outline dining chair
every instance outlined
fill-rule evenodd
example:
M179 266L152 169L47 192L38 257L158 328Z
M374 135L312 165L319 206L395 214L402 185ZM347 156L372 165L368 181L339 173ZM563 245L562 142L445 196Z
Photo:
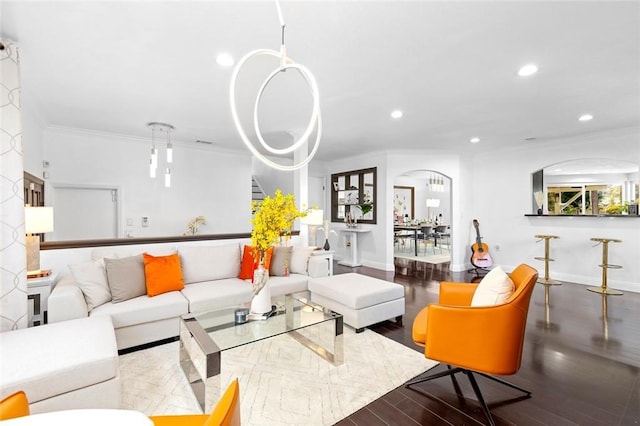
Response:
M421 230L420 239L424 244L424 254L426 255L428 243L431 240L433 243L433 238L432 226L421 226ZM432 249L435 255L435 250L432 244Z

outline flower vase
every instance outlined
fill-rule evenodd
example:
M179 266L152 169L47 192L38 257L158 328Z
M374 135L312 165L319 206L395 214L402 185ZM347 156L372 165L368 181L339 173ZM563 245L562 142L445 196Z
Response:
M250 309L251 313L263 314L271 311L272 307L269 283L269 273L261 263L254 272L253 287L253 292Z
M330 250L330 246L328 238L326 238L325 241L323 248L325 251L329 251Z

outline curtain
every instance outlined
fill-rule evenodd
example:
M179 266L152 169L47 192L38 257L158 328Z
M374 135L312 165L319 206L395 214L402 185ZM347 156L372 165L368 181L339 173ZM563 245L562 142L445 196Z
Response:
M26 327L28 319L27 284L26 277L26 259L24 215L23 169L19 67L18 46L13 41L0 37L0 205L0 332Z

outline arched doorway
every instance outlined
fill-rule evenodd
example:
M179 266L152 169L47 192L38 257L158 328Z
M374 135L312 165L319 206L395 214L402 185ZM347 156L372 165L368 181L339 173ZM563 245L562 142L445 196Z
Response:
M452 216L451 178L436 170L411 170L403 173L394 179L393 209L394 231L393 245L394 263L397 272L403 274L410 274L416 271L450 268L452 248L451 230Z

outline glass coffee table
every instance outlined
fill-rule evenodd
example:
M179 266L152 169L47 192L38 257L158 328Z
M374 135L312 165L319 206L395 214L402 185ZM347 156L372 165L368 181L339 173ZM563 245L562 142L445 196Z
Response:
M236 325L234 311L239 308L248 308L249 304L233 306L197 314L183 315L180 322L180 364L204 413L210 412L220 396L221 386L220 379L222 356L227 350L277 336L285 333L334 365L341 365L343 361L343 316L308 300L308 293L296 293L272 298L272 302L276 307L276 314L265 320L255 320Z

